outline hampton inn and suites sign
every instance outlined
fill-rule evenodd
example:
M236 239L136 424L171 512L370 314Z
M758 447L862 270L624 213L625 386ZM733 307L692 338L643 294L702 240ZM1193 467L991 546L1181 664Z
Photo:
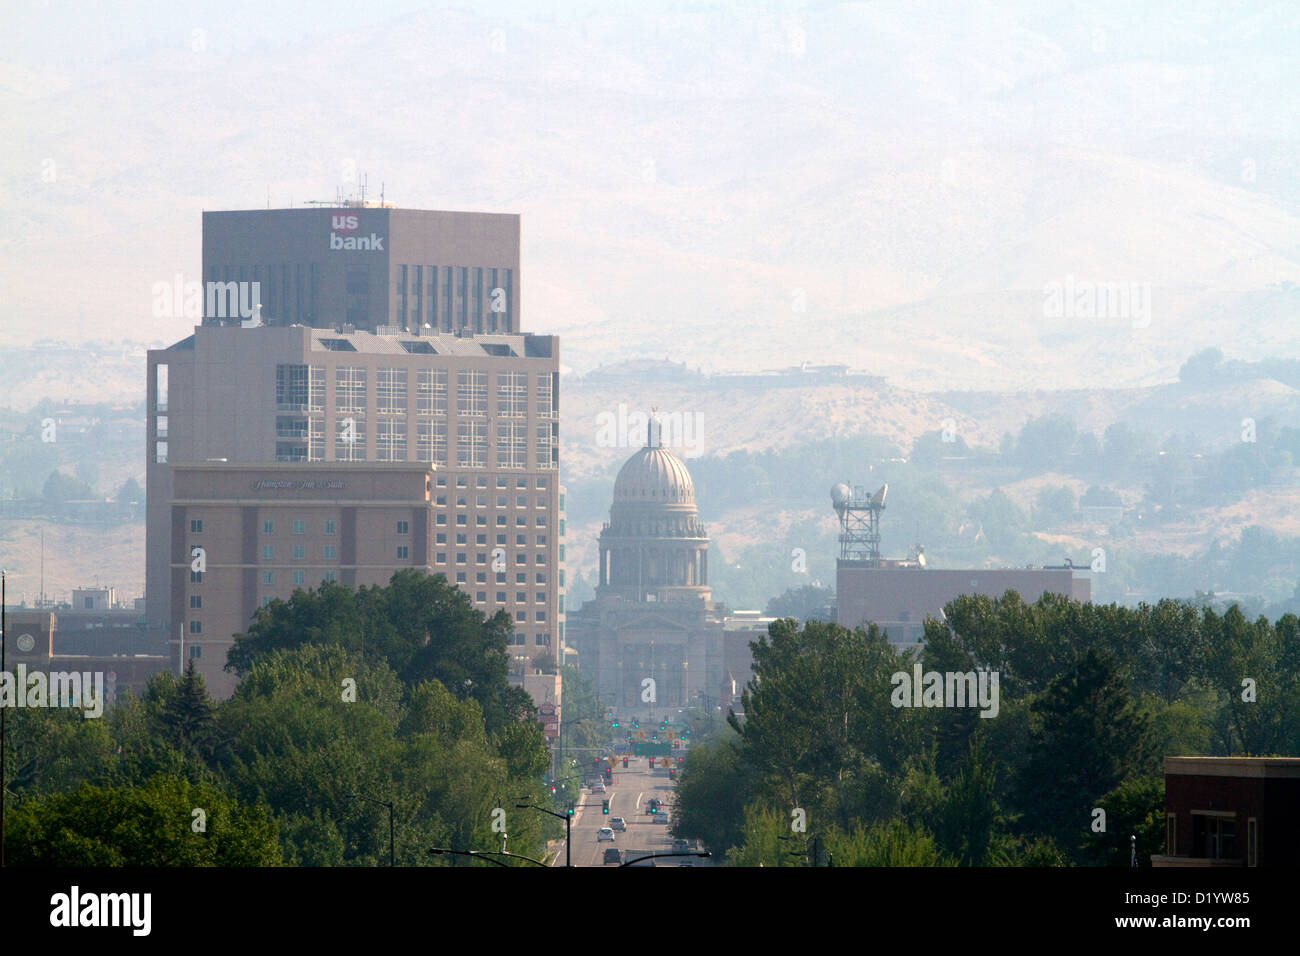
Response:
M252 481L253 490L342 490L347 488L347 482L343 480L321 479L291 480L281 479L264 479Z

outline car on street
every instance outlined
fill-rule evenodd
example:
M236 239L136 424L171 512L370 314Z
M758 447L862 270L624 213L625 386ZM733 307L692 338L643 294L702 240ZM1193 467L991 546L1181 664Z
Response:
M627 827L626 822L623 817L612 817L610 823L610 828L615 831L626 831Z
M675 853L690 852L691 848L688 841L681 839L675 839L672 844L672 851Z
M606 788L603 782L598 780L592 785L592 793L603 793L607 792Z
M607 841L613 842L615 839L614 831L609 827L603 827L599 829L597 837L598 842Z
M622 857L619 850L613 847L604 849L603 864L622 864Z

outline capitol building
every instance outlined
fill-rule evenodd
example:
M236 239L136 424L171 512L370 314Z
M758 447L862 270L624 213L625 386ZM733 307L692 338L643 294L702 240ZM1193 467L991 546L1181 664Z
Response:
M624 709L682 707L728 693L732 684L724 656L724 607L713 600L708 581L708 535L698 516L693 481L684 462L661 444L660 421L650 418L645 445L628 459L616 477L609 520L599 534L599 571L594 598L568 617L568 644L577 652L579 669L591 679L597 694L608 703Z

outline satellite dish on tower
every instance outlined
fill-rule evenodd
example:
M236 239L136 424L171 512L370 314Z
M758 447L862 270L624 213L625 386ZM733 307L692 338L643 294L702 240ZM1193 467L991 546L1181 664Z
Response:
M888 485L886 482L873 496L871 500L872 506L880 507L884 507L884 501L888 489Z
M839 483L832 487L830 494L833 506L837 511L842 510L849 500L851 494L851 490L850 486L844 483Z

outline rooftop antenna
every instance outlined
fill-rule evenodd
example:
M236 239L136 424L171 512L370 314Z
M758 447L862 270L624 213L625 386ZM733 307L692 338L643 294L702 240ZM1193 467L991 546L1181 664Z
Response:
M881 567L879 522L888 488L887 482L873 494L865 487L839 483L831 489L832 505L838 516L841 530L839 537L841 560L868 562L866 566Z

